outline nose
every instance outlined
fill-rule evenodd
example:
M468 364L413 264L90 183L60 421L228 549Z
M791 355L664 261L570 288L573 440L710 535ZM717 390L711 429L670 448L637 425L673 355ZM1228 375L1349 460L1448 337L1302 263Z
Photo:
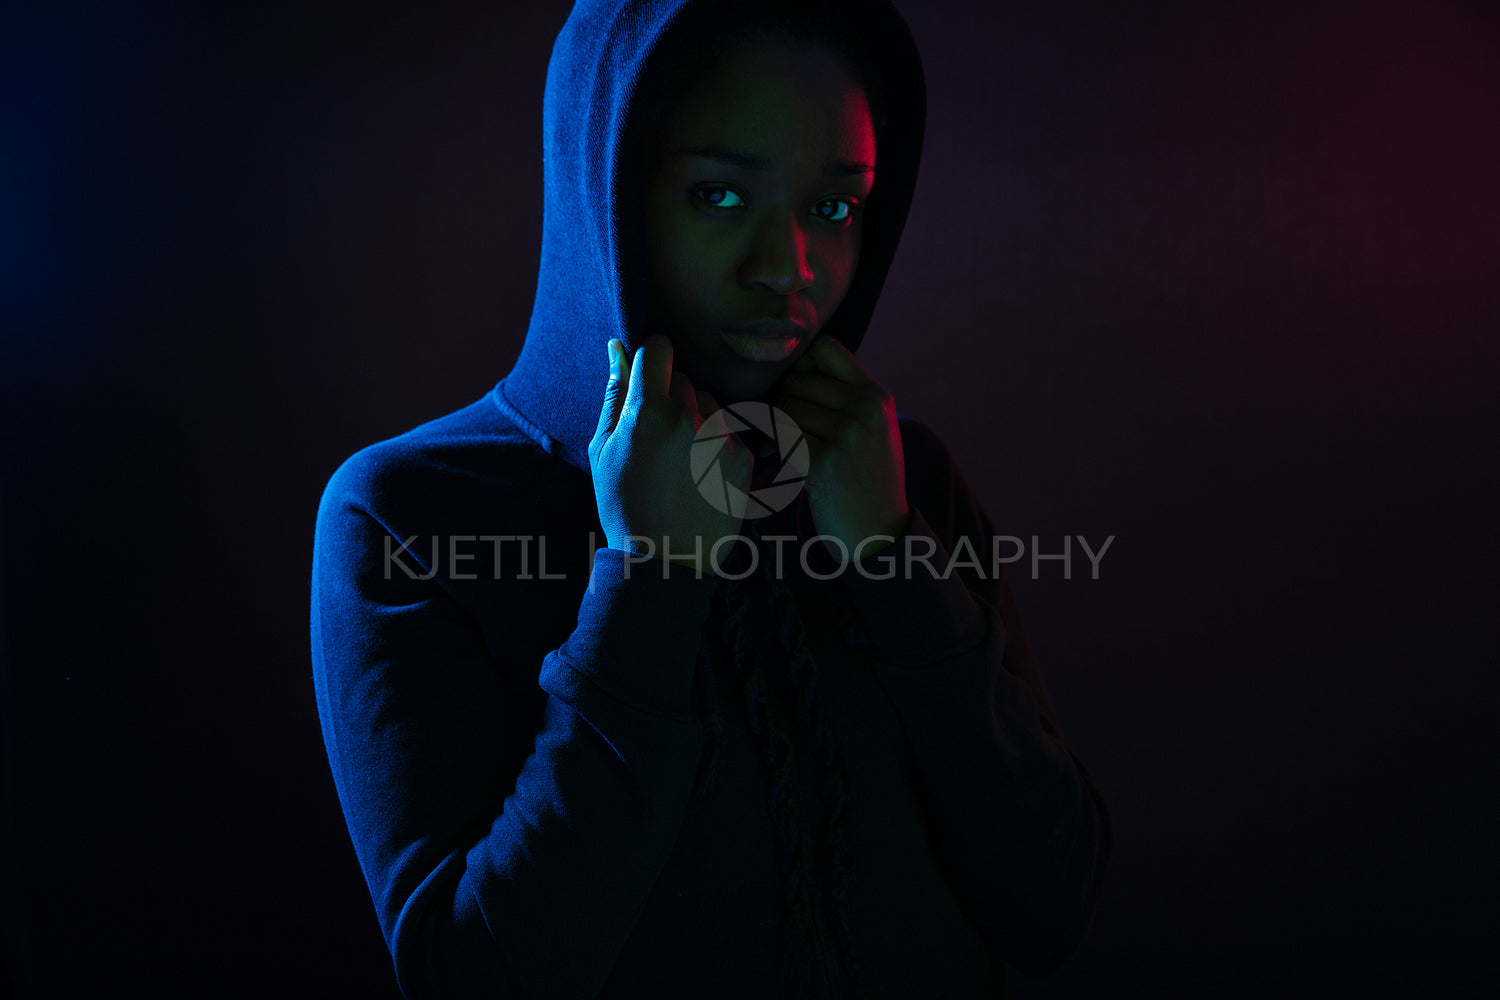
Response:
M807 256L807 236L798 218L792 213L767 217L756 230L740 268L740 280L745 287L781 295L790 295L810 287L815 278Z

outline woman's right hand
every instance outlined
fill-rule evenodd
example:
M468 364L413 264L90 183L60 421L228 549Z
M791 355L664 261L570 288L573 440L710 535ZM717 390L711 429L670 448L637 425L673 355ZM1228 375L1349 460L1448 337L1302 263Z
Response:
M690 451L699 427L720 407L708 392L695 388L686 373L672 371L673 347L669 337L654 335L630 359L619 340L609 341L611 368L598 427L588 449L599 517L610 548L663 558L701 570L711 567L715 543L739 533L742 516L720 512L700 493L691 476ZM729 435L717 459L725 483L749 492L753 459L744 443ZM718 553L721 560L729 554L727 546Z

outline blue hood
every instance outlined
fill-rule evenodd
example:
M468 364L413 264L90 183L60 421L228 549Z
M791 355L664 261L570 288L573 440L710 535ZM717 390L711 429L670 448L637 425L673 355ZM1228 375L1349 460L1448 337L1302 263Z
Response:
M542 249L537 291L525 342L512 370L497 386L496 398L542 448L587 473L587 446L594 433L608 375L605 344L617 337L632 351L650 334L632 326L631 276L624 270L641 262L640 236L621 224L619 181L632 96L650 62L661 58L695 19L719 10L741 21L754 15L754 5L683 0L579 0L556 40L549 66L543 109L544 210ZM842 0L832 5L848 12L855 32L872 46L887 86L886 121L880 130L876 183L866 204L860 263L850 292L823 330L856 351L864 335L904 227L916 180L925 125L925 86L919 55L906 22L888 0Z

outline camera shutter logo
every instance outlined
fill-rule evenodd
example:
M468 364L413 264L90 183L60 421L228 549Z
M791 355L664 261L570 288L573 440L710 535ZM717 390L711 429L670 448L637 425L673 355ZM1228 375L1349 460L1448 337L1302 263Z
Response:
M751 400L730 404L703 421L689 453L692 478L702 496L720 512L749 519L767 517L787 507L803 488L810 464L808 443L800 428L788 414L764 402ZM747 493L724 481L719 460L728 436L754 427L773 439L782 464L771 483Z

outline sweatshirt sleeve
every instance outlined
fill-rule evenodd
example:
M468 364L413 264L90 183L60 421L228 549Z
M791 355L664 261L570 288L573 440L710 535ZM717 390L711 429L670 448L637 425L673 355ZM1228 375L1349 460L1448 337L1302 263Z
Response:
M653 560L629 563L621 551L599 549L574 632L539 663L495 663L479 629L446 592L441 579L391 568L385 547L396 534L374 513L375 505L335 476L320 507L313 561L311 631L315 689L325 743L344 814L407 1000L442 997L592 997L602 989L673 846L689 801L703 739L691 708L692 681L701 628L717 581ZM545 699L522 697L516 678L537 677Z
M950 883L974 926L999 954L1027 975L1044 975L1056 969L1078 945L1089 922L1112 843L1107 807L1084 766L1067 748L1026 637L1011 590L995 557L995 530L940 441L925 428L908 426L908 486L911 517L905 536L843 574L844 591L859 614L851 641L867 648L872 667L898 713L924 783L934 841Z

